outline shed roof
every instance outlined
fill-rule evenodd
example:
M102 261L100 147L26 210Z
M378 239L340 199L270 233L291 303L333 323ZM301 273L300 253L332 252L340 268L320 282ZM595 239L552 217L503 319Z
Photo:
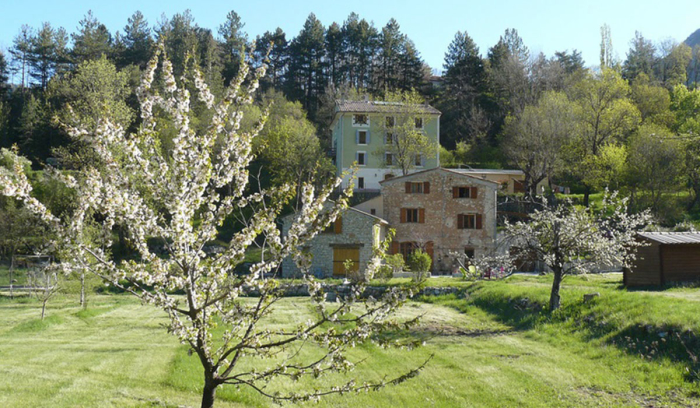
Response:
M640 236L648 240L656 242L660 244L700 244L700 232L643 232L638 234Z
M404 103L396 102L369 101L337 100L336 103L338 112L379 113L383 113L400 112ZM422 104L417 106L417 110L421 111L422 113L436 115L440 115L441 112L435 108L427 104Z

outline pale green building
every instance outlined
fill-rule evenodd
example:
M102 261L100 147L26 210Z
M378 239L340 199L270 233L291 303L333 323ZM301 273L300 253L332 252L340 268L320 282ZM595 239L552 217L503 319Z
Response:
M388 178L402 175L401 169L392 164L392 155L386 152L386 145L392 143L391 125L407 115L414 116L415 126L427 136L431 143L431 150L413 158L414 162L413 172L439 167L439 159L440 111L427 104L409 107L397 102L365 101L352 101L343 100L337 101L332 127L332 143L338 174L342 174L356 162L358 166L357 177L355 184L355 191L379 192L379 182ZM348 180L343 180L344 188Z

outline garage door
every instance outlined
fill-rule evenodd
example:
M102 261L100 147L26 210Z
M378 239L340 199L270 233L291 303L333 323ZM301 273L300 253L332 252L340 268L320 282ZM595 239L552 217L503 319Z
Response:
M359 268L359 248L333 248L333 276L345 276L346 272L344 266L345 260L352 260L353 264L352 271L357 271Z

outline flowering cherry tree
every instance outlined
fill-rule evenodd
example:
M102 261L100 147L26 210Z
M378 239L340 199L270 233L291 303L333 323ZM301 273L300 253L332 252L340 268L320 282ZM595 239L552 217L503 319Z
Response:
M513 258L531 259L533 257L541 261L553 271L553 281L549 306L552 311L560 308L560 288L564 275L571 273L582 273L596 267L607 266L615 266L628 267L635 258L635 248L645 244L635 239L635 234L652 220L649 210L630 215L627 211L627 199L619 199L616 192L610 195L606 192L601 208L597 210L576 207L567 202L549 208L545 199L545 209L535 211L528 220L506 225L504 239L514 250L511 254Z
M363 282L356 283L349 295L328 303L322 287L310 274L304 275L316 319L274 331L264 326L283 290L273 277L284 257L298 257L303 244L329 225L347 205L347 193L328 209L323 204L338 185L341 178L317 192L310 183L302 186L301 204L287 237L281 237L275 221L294 192L293 186L250 192L248 167L252 159L252 141L263 126L264 119L249 133L239 129L244 111L265 72L264 66L253 71L245 64L219 101L210 91L192 60L185 75L177 81L162 45L148 65L137 91L142 122L137 132L127 135L122 127L105 119L90 129L67 125L70 136L89 143L99 158L100 168L87 168L74 175L54 171L54 176L76 191L77 202L71 216L60 220L31 194L32 188L20 164L10 169L0 169L0 194L16 198L56 232L54 246L63 271L88 270L118 287L165 311L169 318L168 329L200 359L204 374L202 407L213 406L218 385L247 386L277 402L312 400L329 394L378 389L388 384L397 384L417 374L421 367L382 381L358 383L350 379L330 388L280 394L274 391L275 381L295 381L304 377L347 372L355 366L346 355L347 348L368 340L381 341L378 332L410 323L394 321L389 315L411 295L411 289L390 289L379 299L362 299ZM107 242L115 225L125 230L129 241L138 253L138 260L115 263L100 245L88 244L86 224L98 219ZM204 246L215 239L218 227L235 212L243 223L223 252L206 255ZM264 260L251 265L249 274L240 277L232 272L243 261L247 247L262 242ZM195 105L209 111L211 120L197 132L190 124L191 110ZM170 149L163 147L158 136L164 125L177 130ZM313 347L324 351L310 361L301 361L300 348ZM151 237L165 243L166 255L158 254L146 244ZM380 263L377 255L365 272L370 278ZM260 294L256 299L242 299L248 289ZM246 360L268 358L251 369Z

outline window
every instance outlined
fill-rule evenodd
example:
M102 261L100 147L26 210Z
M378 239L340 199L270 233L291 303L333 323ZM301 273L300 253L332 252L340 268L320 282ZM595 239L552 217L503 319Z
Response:
M393 145L394 143L395 136L393 132L387 132L385 135L385 144L389 145Z
M423 118L415 118L415 128L418 129L423 129Z
M482 229L482 218L481 214L458 214L457 219L457 229Z
M402 223L425 223L425 210L422 208L401 208L400 210L401 214L400 221Z
M372 208L370 210L370 214L372 215L376 215L376 209Z
M406 222L409 223L417 223L418 221L418 210L419 209L416 208L412 209L405 209L406 211Z
M392 116L387 116L386 119L386 128L393 128L395 125L395 118Z
M358 188L360 189L364 189L365 187L365 181L364 177L358 177Z
M423 184L421 183L411 183L411 193L423 193Z
M395 177L394 174L390 173L386 173L384 176L384 180L387 180Z
M423 164L422 159L422 155L420 154L418 154L414 156L414 165L418 167L421 167Z
M353 117L352 122L353 126L369 126L369 116L366 114L354 114Z
M453 198L477 198L477 188L475 187L459 186L461 187L453 187Z
M476 215L474 214L459 214L458 217L458 229L475 229L476 223Z
M390 166L394 164L393 155L392 153L385 153L385 164L386 166Z
M464 252L465 254L469 259L473 259L475 255L475 249L471 247L465 247Z
M430 182L405 182L405 193L410 194L430 194Z
M368 144L368 132L365 130L359 130L357 133L357 144L361 145L365 145Z
M366 152L360 151L358 151L356 155L356 160L358 165L361 166L365 166L366 164Z

